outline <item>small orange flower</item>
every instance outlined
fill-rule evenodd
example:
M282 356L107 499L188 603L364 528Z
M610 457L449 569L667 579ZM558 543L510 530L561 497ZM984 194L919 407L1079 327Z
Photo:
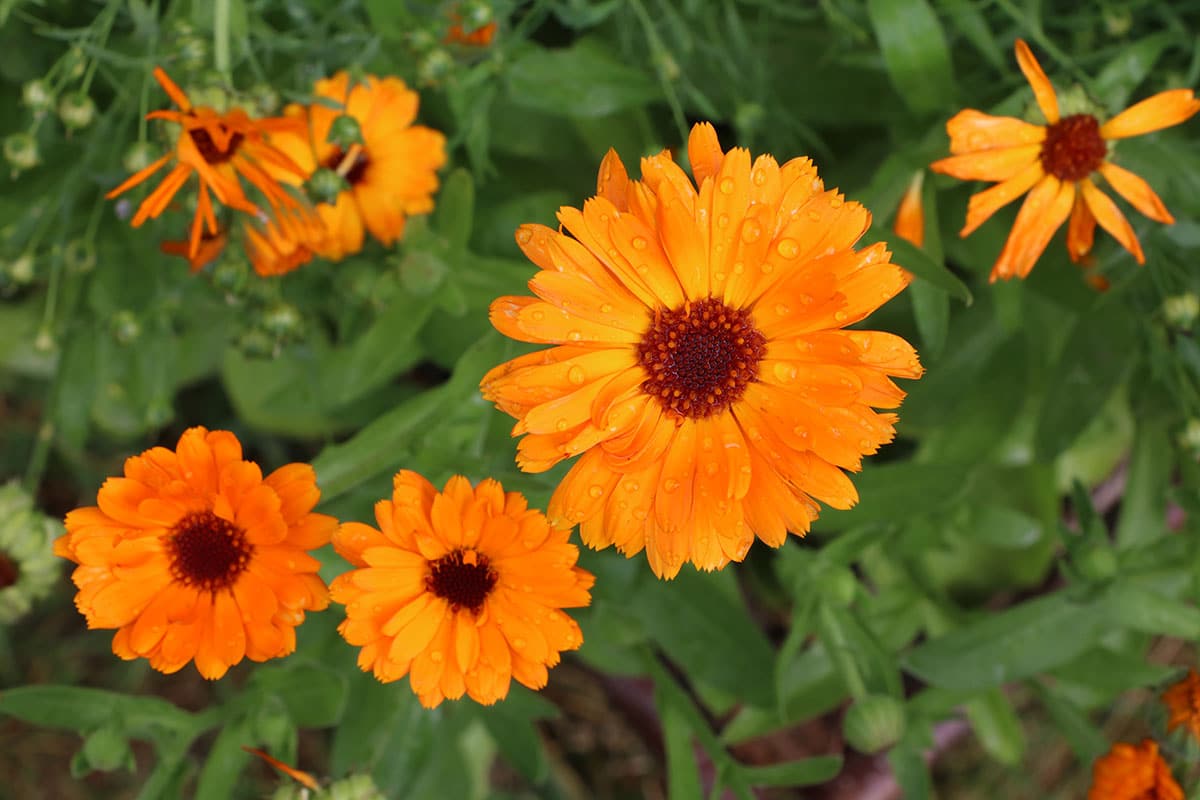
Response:
M239 108L222 114L203 106L193 106L187 96L158 66L153 75L180 110L176 111L155 111L147 114L147 119L164 119L181 125L182 129L175 149L133 175L105 196L112 199L144 181L174 159L175 165L160 184L140 205L131 222L136 227L161 214L175 195L194 173L199 178L199 196L190 232L188 257L193 259L201 246L201 228L206 224L210 235L218 235L218 227L210 193L223 205L256 215L260 210L244 193L238 176L244 177L264 195L272 206L295 206L298 202L263 169L269 166L287 173L299 173L299 167L269 143L268 134L295 127L295 121L278 118L254 120Z
M452 12L451 17L452 23L443 41L448 44L457 44L475 47L487 47L492 43L498 28L497 22L493 21L470 30L465 29L460 15Z
M1183 727L1200 742L1200 676L1194 668L1189 670L1188 675L1170 687L1164 694L1162 699L1168 709L1170 716L1167 725L1168 733L1179 727Z
M843 470L859 471L863 457L893 439L897 415L873 410L898 407L905 394L890 377L918 378L923 370L911 345L891 333L845 328L859 322L906 286L912 277L892 262L883 242L856 251L853 246L871 224L868 210L824 186L811 160L798 157L781 166L768 154L753 160L744 148L723 152L711 124L695 125L687 147L696 184L664 152L641 161L642 180L634 182L613 150L600 165L597 197L558 212L564 231L524 224L515 235L526 256L542 269L528 282L536 297L504 296L491 305L491 321L503 334L521 341L554 345L496 367L481 380L483 395L517 420L518 466L537 473L580 454L549 502L548 517L555 526L579 525L584 543L596 548L614 545L628 556L644 550L656 575L672 578L685 562L709 571L744 559L756 537L778 548L792 531L803 536L818 513L817 499L843 510L858 501L856 490Z
M227 243L228 237L227 231L221 227L214 235L206 230L202 232L199 247L190 255L192 250L191 243L187 239L181 240L168 240L160 243L160 251L165 254L182 257L188 260L190 272L195 273L201 270L208 264L218 258L222 254Z
M341 106L342 110L319 102L306 107L293 104L284 110L287 116L301 122L300 132L275 137L272 142L303 168L300 177L307 178L320 167L337 171L349 185L332 204L320 203L316 208L329 234L317 254L335 261L362 249L364 228L385 245L391 245L402 236L407 215L430 212L439 183L436 171L445 163L444 136L440 132L414 123L420 98L398 78L367 76L363 82L352 85L347 71L316 82L313 95ZM358 123L362 141L344 149L328 141L334 121L345 113ZM278 178L299 185L301 178L278 172Z
M326 238L324 225L319 216L281 209L276 215L268 220L265 225L245 224L243 229L247 254L256 273L263 277L282 275L292 271L311 260L315 252L320 249Z
M1140 102L1103 123L1090 113L1061 116L1056 92L1025 42L1016 40L1016 57L1047 123L1041 126L1010 117L995 117L970 108L960 112L947 122L951 156L929 165L932 170L966 180L998 181L996 185L971 197L966 222L959 236L967 236L998 210L1028 192L1007 241L991 273L991 280L1026 277L1059 227L1068 221L1067 246L1070 257L1077 262L1090 252L1097 222L1142 264L1145 257L1132 227L1114 202L1097 187L1093 177L1098 173L1112 189L1146 217L1169 225L1175 220L1145 180L1109 160L1112 142L1179 124L1200 111L1200 102L1189 89L1165 91Z
M304 619L305 611L325 609L330 599L318 572L321 564L305 552L326 545L338 523L331 517L310 512L320 498L311 466L291 463L264 477L256 464L242 459L242 447L233 433L195 427L183 432L175 451L157 446L125 461L124 477L109 478L98 493L98 507L77 508L66 516L67 533L55 542L55 553L78 564L72 577L79 590L75 602L91 628L118 629L112 644L115 654L127 660L144 656L156 670L172 674L192 660L203 677L216 680L245 657L257 662L284 656L295 650L295 629Z
M395 475L392 499L379 501L374 508L380 529L356 522L344 523L333 537L334 549L357 568L337 577L330 588L335 601L346 605L347 618L338 629L349 644L362 647L357 663L385 683L409 674L412 688L426 708L467 694L481 704L492 704L506 696L512 679L538 690L548 682L547 668L558 664L561 651L577 649L583 641L578 625L559 609L589 605L594 576L575 565L579 550L568 542L569 531L551 528L542 512L528 508L521 493L505 493L499 483L488 478L474 488L461 475L450 479L441 493L417 473L402 471Z
M1146 739L1139 745L1115 743L1106 755L1098 759L1093 766L1093 781L1086 800L1184 800L1184 793L1172 775L1169 767L1159 754L1157 743L1150 739Z
M925 221L922 197L924 170L915 173L908 186L897 210L893 226L893 230L896 235L919 248L923 247Z

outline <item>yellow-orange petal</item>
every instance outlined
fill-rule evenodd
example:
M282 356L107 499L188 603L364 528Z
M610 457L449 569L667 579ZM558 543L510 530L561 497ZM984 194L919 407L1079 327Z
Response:
M916 172L910 181L898 207L893 224L893 231L901 238L919 248L923 246L925 221L922 194L924 171L920 170Z
M969 200L966 222L959 235L964 238L975 230L1000 209L1022 196L1040 182L1046 175L1040 162L1035 161L1024 170L1012 178L973 195Z
M947 122L946 126L950 141L950 152L955 155L997 148L1009 148L1041 143L1045 139L1046 127L1033 124L1017 118L993 116L973 109L966 109L959 112Z
M1021 69L1034 92L1036 100L1048 123L1053 124L1058 122L1060 118L1057 96L1053 87L1028 46L1022 39L1017 39L1015 43L1015 50L1018 63Z
M1161 92L1139 102L1111 118L1100 127L1100 135L1107 140L1126 138L1151 132L1182 123L1200 111L1200 101L1191 89L1177 89Z
M1068 225L1067 241L1068 255L1074 263L1082 263L1093 247L1096 220L1082 194L1076 197L1072 213Z
M1085 179L1079 183L1081 195L1098 224L1117 240L1123 247L1133 255L1140 265L1145 263L1145 258L1138 240L1129 222L1110 198L1098 189L1090 179Z
M1040 143L1015 147L997 148L951 156L932 163L930 167L933 171L966 180L1005 181L1021 173L1032 164L1039 163Z
M1071 212L1076 192L1074 183L1061 181L1051 176L1046 176L1030 191L1018 214L1006 243L991 273L990 281L1026 276L1032 268L1057 230L1067 219Z
M1141 177L1110 162L1106 161L1099 167L1099 171L1117 193L1144 215L1153 220L1167 224L1173 224L1175 220L1156 193Z

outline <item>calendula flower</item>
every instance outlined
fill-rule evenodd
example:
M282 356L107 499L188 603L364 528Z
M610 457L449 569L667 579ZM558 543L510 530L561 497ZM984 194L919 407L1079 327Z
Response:
M924 171L920 170L914 174L902 198L893 223L893 230L896 235L919 248L923 246L925 221L922 197Z
M910 280L881 242L856 252L852 247L870 224L870 212L823 185L811 161L800 157L781 166L768 154L752 160L744 148L723 153L711 124L701 123L690 132L689 153L696 186L665 152L642 160L642 181L631 181L617 153L610 151L599 168L598 195L579 209L563 207L558 216L565 233L538 225L522 225L515 238L527 256L542 270L528 282L536 297L501 297L491 305L491 322L508 337L552 346L492 369L482 380L483 395L517 419L518 465L526 471L543 471L570 457L582 454L553 495L547 514L554 525L580 525L584 543L634 554L644 549L656 575L672 578L686 561L708 571L743 559L756 536L772 546L782 545L789 530L802 535L818 514L817 499L839 509L857 502L856 489L842 470L859 470L862 458L893 438L896 415L872 410L898 406L904 394L888 376L918 377L922 370L913 347L896 335L848 329L901 290Z
M512 679L536 690L547 684L547 668L558 664L561 651L577 649L583 641L579 626L560 609L588 605L594 576L575 565L579 550L568 542L569 531L552 527L540 511L529 509L522 494L504 491L497 481L486 479L473 488L461 475L450 479L440 494L425 478L406 470L395 475L392 499L379 501L374 508L379 529L356 522L344 523L333 538L334 548L356 568L336 578L330 588L335 601L346 605L347 618L338 629L349 644L361 647L357 664L385 683L409 675L412 689L426 708L466 694L481 704L492 704L506 696Z
M295 650L295 630L308 612L328 606L328 591L317 573L321 563L306 553L327 543L338 523L331 517L310 512L320 498L311 466L289 463L264 478L257 464L242 459L242 446L233 433L194 427L184 432L174 451L158 446L126 460L123 477L109 478L98 492L98 507L77 508L66 516L66 534L54 543L55 553L78 564L72 577L79 590L75 602L91 627L116 629L112 650L123 659L148 658L153 668L171 674L192 660L203 677L216 680L245 657L257 662L284 656Z
M146 197L131 220L133 228L160 215L193 174L198 177L199 187L195 214L190 228L188 258L194 258L201 247L202 230L205 226L212 237L219 233L212 198L231 208L257 215L261 210L244 192L239 178L244 178L257 188L273 207L292 207L299 204L266 169L271 168L285 174L298 174L301 168L269 142L269 135L295 128L298 121L284 118L252 119L238 107L222 114L207 106L194 106L186 94L157 66L153 75L179 109L147 113L147 119L163 119L180 125L181 129L175 149L134 174L105 196L111 199L142 183L173 160L174 166L157 188Z
M1164 694L1162 699L1169 712L1167 727L1168 733L1182 726L1194 738L1200 741L1200 675L1193 667L1184 678L1171 686Z
M326 231L323 223L318 215L282 210L262 225L246 223L244 227L244 238L247 254L256 273L264 277L287 274L310 260L326 239Z
M430 212L439 182L436 171L445 163L444 135L430 128L414 124L420 98L399 78L367 76L363 82L352 84L348 73L342 71L315 84L314 95L335 104L289 105L284 115L301 122L300 132L276 137L272 141L303 169L304 179L322 168L335 171L347 184L332 203L319 203L316 209L329 234L317 253L335 261L362 249L364 229L385 245L392 245L402 236L407 216ZM331 129L343 115L357 122L360 140L342 145L330 140ZM297 177L278 172L279 179L299 184Z
M1146 738L1140 745L1117 743L1112 746L1107 754L1097 760L1093 767L1093 780L1086 800L1184 800L1184 793L1172 775L1169 767L1159 754L1156 742Z
M1017 61L1030 84L1046 124L1037 125L1010 117L995 117L970 108L960 112L947 122L952 156L929 165L932 170L966 180L999 181L996 185L971 197L965 226L959 236L967 236L998 210L1028 192L1005 245L991 272L991 280L1026 277L1059 227L1068 220L1067 245L1069 256L1077 262L1090 252L1097 222L1142 264L1145 258L1133 228L1114 202L1095 184L1097 175L1143 215L1168 225L1175 221L1156 194L1143 179L1110 160L1112 142L1179 124L1200 110L1200 103L1190 89L1164 91L1140 102L1103 123L1089 112L1062 116L1056 92L1025 42L1016 40Z
M168 240L160 243L160 251L165 254L182 257L188 261L190 273L196 273L215 260L222 254L227 243L228 237L227 231L223 228L219 228L214 234L206 230L202 231L198 248L193 252L191 243L188 239L180 240Z

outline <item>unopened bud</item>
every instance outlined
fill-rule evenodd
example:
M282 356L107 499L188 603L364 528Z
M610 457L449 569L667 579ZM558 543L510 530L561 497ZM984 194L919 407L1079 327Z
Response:
M307 195L315 202L320 203L334 204L339 194L350 188L348 182L332 169L322 168L315 171L306 184Z
M448 51L442 48L437 48L428 53L421 61L418 68L418 77L421 84L426 85L437 85L454 70L454 60Z
M81 273L91 271L97 263L96 249L92 241L82 238L77 238L67 243L63 252L64 260L68 269L74 272Z
M110 330L116 341L122 345L128 345L136 341L142 333L142 328L136 316L130 310L120 310L113 315L110 322Z
M53 554L52 541L63 533L63 523L40 512L34 505L32 497L15 481L0 486L0 625L9 625L28 612L34 602L48 594L56 581L62 562Z
M150 143L143 141L134 143L127 148L122 160L123 167L130 173L137 172L149 166L158 157L157 150Z
M278 110L281 104L281 99L278 91L272 85L263 83L256 85L249 90L250 103L258 116L270 116Z
M279 302L266 309L262 316L262 324L265 331L279 338L290 338L298 334L302 325L302 318L298 310L290 304Z
M95 105L89 96L81 92L66 94L60 100L58 106L59 116L65 126L71 129L84 129L94 120L96 111Z
M54 96L47 82L36 78L25 83L22 88L22 103L36 113L43 112L51 107L54 102Z
M33 136L28 133L23 132L11 134L4 139L3 150L5 158L17 173L37 166L40 162L40 158L37 143Z
M33 281L35 274L35 261L31 253L23 253L5 265L4 271L6 278L14 284L20 286L25 286Z
M341 114L332 121L326 141L335 145L344 151L349 149L351 145L356 144L363 145L363 140L360 125L354 117L347 114Z
M1195 456L1200 457L1200 419L1192 418L1187 421L1184 428L1178 436L1178 440L1181 445Z
M1192 292L1186 292L1181 294L1172 296L1165 299L1162 307L1165 318L1172 327L1186 331L1191 330L1200 314L1200 296Z
M866 754L872 754L892 746L902 738L906 725L906 714L903 702L893 697L885 695L873 695L857 700L846 712L842 726L844 738L854 749Z

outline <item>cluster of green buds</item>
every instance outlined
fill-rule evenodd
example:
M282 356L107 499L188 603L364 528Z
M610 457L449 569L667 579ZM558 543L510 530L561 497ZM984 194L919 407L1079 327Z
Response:
M1165 298L1162 305L1163 314L1168 324L1173 328L1184 331L1190 331L1200 316L1200 296L1190 291Z
M385 795L379 790L370 776L365 774L360 774L347 777L331 784L323 790L316 791L294 784L281 785L272 796L272 800L386 800Z
M276 358L286 346L303 340L305 331L304 319L301 313L295 306L283 301L275 301L264 306L251 326L244 330L238 340L238 347L247 358Z
M16 481L0 486L0 625L11 624L26 614L34 603L48 593L56 580L62 562L53 554L52 543L64 530L61 522L36 510L32 499Z

